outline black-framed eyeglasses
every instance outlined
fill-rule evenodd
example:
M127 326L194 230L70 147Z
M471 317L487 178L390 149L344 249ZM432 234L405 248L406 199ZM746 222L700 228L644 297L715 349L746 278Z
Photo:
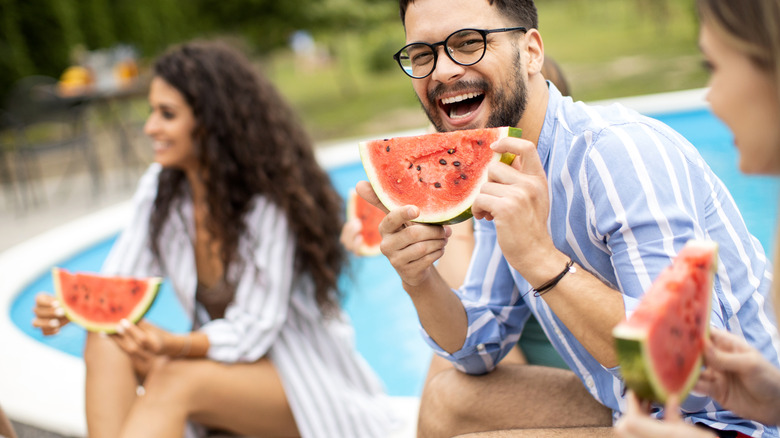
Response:
M444 46L446 55L454 62L463 66L469 66L478 63L484 56L486 49L486 39L488 34L492 33L514 31L528 32L525 27L510 27L485 30L481 29L464 29L458 30L449 35L445 40L431 44L419 42L406 45L393 56L403 71L409 76L416 79L425 78L434 71L438 56L437 46Z

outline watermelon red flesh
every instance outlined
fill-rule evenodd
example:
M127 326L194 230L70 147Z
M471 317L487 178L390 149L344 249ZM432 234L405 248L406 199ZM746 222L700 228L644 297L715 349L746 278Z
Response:
M113 277L82 273L71 273L58 267L52 270L56 294L69 319L91 331L100 331L110 333L116 332L116 326L122 319L126 319L134 323L140 320L152 304L162 280L158 278L149 278L145 279L126 277Z
M381 236L378 229L380 223L385 216L384 212L363 199L353 190L348 201L348 219L357 218L361 223L361 236L363 242L357 253L364 256L379 255L380 251Z
M698 377L701 365L701 354L708 329L711 304L712 280L717 264L717 245L711 242L691 241L683 248L670 267L664 270L654 282L630 318L617 326L614 331L621 369L626 384L643 398L664 402L669 395L677 394L682 398L686 395Z
M427 223L457 223L470 217L470 207L480 187L487 179L487 167L491 162L500 160L510 164L514 156L510 154L501 155L492 151L490 144L506 136L520 137L521 130L514 128L502 127L448 132L406 137L398 137L360 143L361 158L372 186L384 205L390 210L406 205L415 205L422 211L416 221Z

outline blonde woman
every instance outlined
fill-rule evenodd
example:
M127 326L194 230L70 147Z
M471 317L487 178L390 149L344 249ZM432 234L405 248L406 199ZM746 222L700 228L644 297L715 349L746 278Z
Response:
M707 98L714 112L733 132L736 146L740 153L740 168L744 173L780 175L780 0L697 0L701 24L699 43L707 65L711 71L710 88ZM748 345L742 337L714 328L705 352L706 368L694 390L710 395L723 406L738 415L770 425L780 425L780 371L769 363L758 351ZM615 429L618 436L635 438L663 436L667 438L683 437L690 438L715 436L712 432L690 426L681 420L678 400L672 400L666 407L666 422L659 422L647 416L636 398L631 394L626 415L620 419ZM780 280L774 283L774 302L777 311ZM780 268L776 255L775 272Z

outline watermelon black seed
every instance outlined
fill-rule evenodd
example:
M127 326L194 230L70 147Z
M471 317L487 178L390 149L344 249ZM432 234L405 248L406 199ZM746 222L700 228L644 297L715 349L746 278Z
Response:
M446 165L447 163L447 161L443 159L440 159L439 162L441 165Z
M452 164L457 167L458 167L462 164L458 161L454 161Z
M482 144L483 146L483 141L481 140L477 140L477 144L481 146Z
M413 167L413 163L410 162L408 168L409 169L411 169Z
M386 151L389 152L390 152L390 148L389 144L386 148Z
M454 184L457 185L459 184L459 180L455 179L457 180L454 180Z
M417 171L420 171L421 170L421 166L419 164L416 168Z
M467 175L464 173L463 172L460 176L461 179L465 180L467 179Z
M441 184L439 182L435 182L437 183L434 183L434 186L437 188L441 188Z
M420 178L418 178L419 182L423 182L423 180L420 176Z
M448 154L454 154L455 150L451 148L452 149L448 149Z

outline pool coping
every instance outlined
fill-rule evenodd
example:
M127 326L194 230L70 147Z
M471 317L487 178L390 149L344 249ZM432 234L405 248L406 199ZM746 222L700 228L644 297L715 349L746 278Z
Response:
M40 343L23 333L10 319L10 307L16 296L50 268L75 254L116 234L126 222L132 207L131 201L125 201L54 228L0 253L0 278L5 279L0 294L0 331L6 356L0 362L0 405L11 419L60 434L77 437L86 436L86 421L84 417L84 366L82 360ZM588 102L595 105L606 105L617 102L645 114L681 112L707 108L705 88L658 94ZM318 161L326 170L358 161L359 156L356 144L360 141L373 138L420 134L426 132L424 128L368 137L344 139L318 145L316 152ZM416 406L416 397L393 397L409 404Z

